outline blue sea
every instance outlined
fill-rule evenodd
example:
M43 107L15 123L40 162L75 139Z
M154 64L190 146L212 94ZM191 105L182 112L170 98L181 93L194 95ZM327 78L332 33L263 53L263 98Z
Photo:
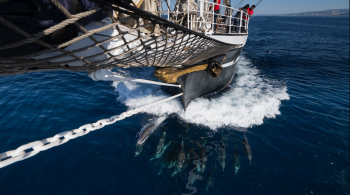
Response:
M349 194L349 18L273 17L262 17L251 18L249 37L238 63L234 80L225 90L213 95L197 99L191 103L184 113L180 99L175 99L72 140L66 143L0 169L0 195L29 194L158 194L162 195L203 194L227 195L236 194L270 194L279 195L283 194L340 195ZM0 153L15 149L23 144L51 137L61 132L76 129L85 124L91 123L169 97L163 87L127 82L92 81L84 72L63 72L44 72L0 77ZM174 166L167 166L170 160L176 159L177 149L183 141L185 153L191 151L187 167L177 174ZM154 122L160 124L144 143L141 153L135 156L136 144L141 129ZM153 79L153 68L114 69L119 73L128 76ZM165 144L171 142L161 158L150 160L156 152L158 141L165 130ZM242 143L244 136L248 139L252 153L250 164ZM226 150L225 169L220 161L220 148ZM204 161L199 161L200 146L206 148ZM241 166L235 172L233 160L239 156ZM197 171L197 164L206 161L205 171ZM210 177L213 184L208 183Z

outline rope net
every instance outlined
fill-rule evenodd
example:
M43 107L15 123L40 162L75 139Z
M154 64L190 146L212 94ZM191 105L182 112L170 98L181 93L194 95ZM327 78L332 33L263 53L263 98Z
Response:
M119 0L113 1L93 0L98 6L83 12L72 14L56 0L49 0L50 3L66 17L66 19L42 31L35 33L30 33L20 28L13 23L4 15L0 15L0 28L6 27L13 33L20 35L24 39L9 43L1 44L3 41L0 40L0 76L18 74L24 73L31 70L50 69L77 71L86 71L89 73L101 69L121 67L125 68L150 66L161 67L169 67L177 65L190 66L202 61L223 53L236 47L236 45L227 44L211 38L203 34L186 28L125 3ZM51 44L45 41L46 37L70 25L72 25L79 29L80 35L62 43ZM102 10L106 12L111 19L103 25L89 29L85 26L81 25L78 21L95 13ZM41 46L41 49L21 55L16 55L16 49L30 44L37 44ZM128 17L119 20L112 15L116 13L122 13ZM12 55L1 55L9 51ZM0 5L7 2L8 1L0 1ZM105 31L112 32L106 34ZM7 37L1 37L0 39L4 39Z

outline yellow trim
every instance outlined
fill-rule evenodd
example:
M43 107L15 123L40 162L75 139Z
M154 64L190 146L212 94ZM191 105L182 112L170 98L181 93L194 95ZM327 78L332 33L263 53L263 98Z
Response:
M191 67L180 69L172 68L168 68L156 69L154 72L154 76L158 78L160 80L167 83L176 83L179 76L193 72L204 70L207 68L208 64L202 64L204 65L199 65Z

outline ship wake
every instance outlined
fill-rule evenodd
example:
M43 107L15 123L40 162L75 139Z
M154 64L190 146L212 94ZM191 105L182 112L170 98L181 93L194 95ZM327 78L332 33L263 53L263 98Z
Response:
M166 115L175 114L182 120L189 123L206 126L214 130L223 127L239 127L248 128L257 125L262 125L265 118L274 118L278 115L281 114L279 110L282 100L289 100L289 96L284 82L269 78L265 78L256 67L252 64L250 60L241 55L240 59L237 64L235 77L232 84L225 90L208 98L198 98L190 103L185 112L180 99L175 99L149 109L146 113L158 116L162 116ZM128 82L114 82L113 85L118 95L117 101L125 105L130 109L136 108L169 97L169 95L163 91L160 86ZM155 80L153 74L154 68L139 68L140 69L119 69L116 71L125 76L130 76L138 78L143 78L151 80Z

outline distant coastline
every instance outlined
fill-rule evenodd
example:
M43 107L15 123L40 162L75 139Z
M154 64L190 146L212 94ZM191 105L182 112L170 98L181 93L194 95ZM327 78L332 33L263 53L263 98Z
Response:
M349 17L349 9L329 9L331 10L319 11L314 11L298 13L287 14L283 14L273 15L276 16L289 16L293 17L294 16L299 16L316 17Z

